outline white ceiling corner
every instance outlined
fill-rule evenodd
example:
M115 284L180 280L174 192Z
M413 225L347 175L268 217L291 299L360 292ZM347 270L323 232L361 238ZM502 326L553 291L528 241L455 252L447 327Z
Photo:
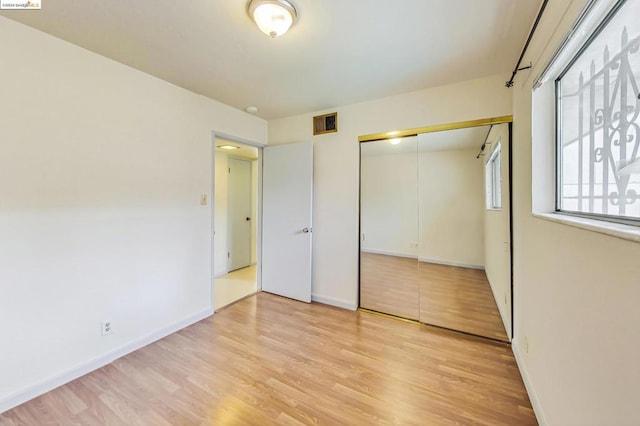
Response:
M284 36L273 40L259 31L246 13L246 0L147 0L133 2L128 0L47 0L40 11L1 11L3 15L180 86L242 110L249 105L258 106L262 118L272 119L325 109L499 73L509 74L516 61L540 5L540 0L405 0L393 2L378 0L293 0L299 12L298 23Z

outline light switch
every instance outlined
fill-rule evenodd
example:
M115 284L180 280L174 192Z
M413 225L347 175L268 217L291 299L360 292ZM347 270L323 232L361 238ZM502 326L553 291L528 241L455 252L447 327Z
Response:
M200 200L200 204L204 206L208 204L208 199L207 194L201 194Z

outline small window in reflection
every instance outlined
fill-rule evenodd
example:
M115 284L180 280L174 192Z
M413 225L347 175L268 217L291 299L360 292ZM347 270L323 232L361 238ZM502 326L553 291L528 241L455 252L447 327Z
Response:
M487 209L491 209L498 210L502 208L501 184L502 180L501 171L501 143L499 142L490 157L485 167L486 197L486 205Z

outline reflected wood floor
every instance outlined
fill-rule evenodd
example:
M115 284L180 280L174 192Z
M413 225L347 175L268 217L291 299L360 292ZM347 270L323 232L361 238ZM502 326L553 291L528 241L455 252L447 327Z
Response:
M419 272L417 259L361 252L360 257L360 307L415 320L419 320L420 311L419 298Z
M360 304L364 308L420 321L426 323L504 341L509 341L485 272L481 270L421 262L414 259L370 253L361 253L360 290Z
M483 270L420 262L420 321L426 323L466 332L503 341L509 341L486 274Z
M316 304L306 304L260 292L211 317L124 357L100 369L1 415L0 425L289 425L322 424L366 425L379 424L418 425L471 424L494 425L534 425L536 421L512 354L509 347L471 339L452 333L365 312L353 312Z

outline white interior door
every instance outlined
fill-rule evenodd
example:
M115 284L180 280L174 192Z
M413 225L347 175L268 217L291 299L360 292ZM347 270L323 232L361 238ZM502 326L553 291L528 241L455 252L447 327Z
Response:
M244 160L228 158L228 199L227 203L228 209L228 271L232 271L249 266L251 263L251 236L252 228L251 223L252 219L252 185L251 162Z
M309 303L311 299L312 196L313 184L313 142L305 142L264 148L263 157L263 211L262 290Z

